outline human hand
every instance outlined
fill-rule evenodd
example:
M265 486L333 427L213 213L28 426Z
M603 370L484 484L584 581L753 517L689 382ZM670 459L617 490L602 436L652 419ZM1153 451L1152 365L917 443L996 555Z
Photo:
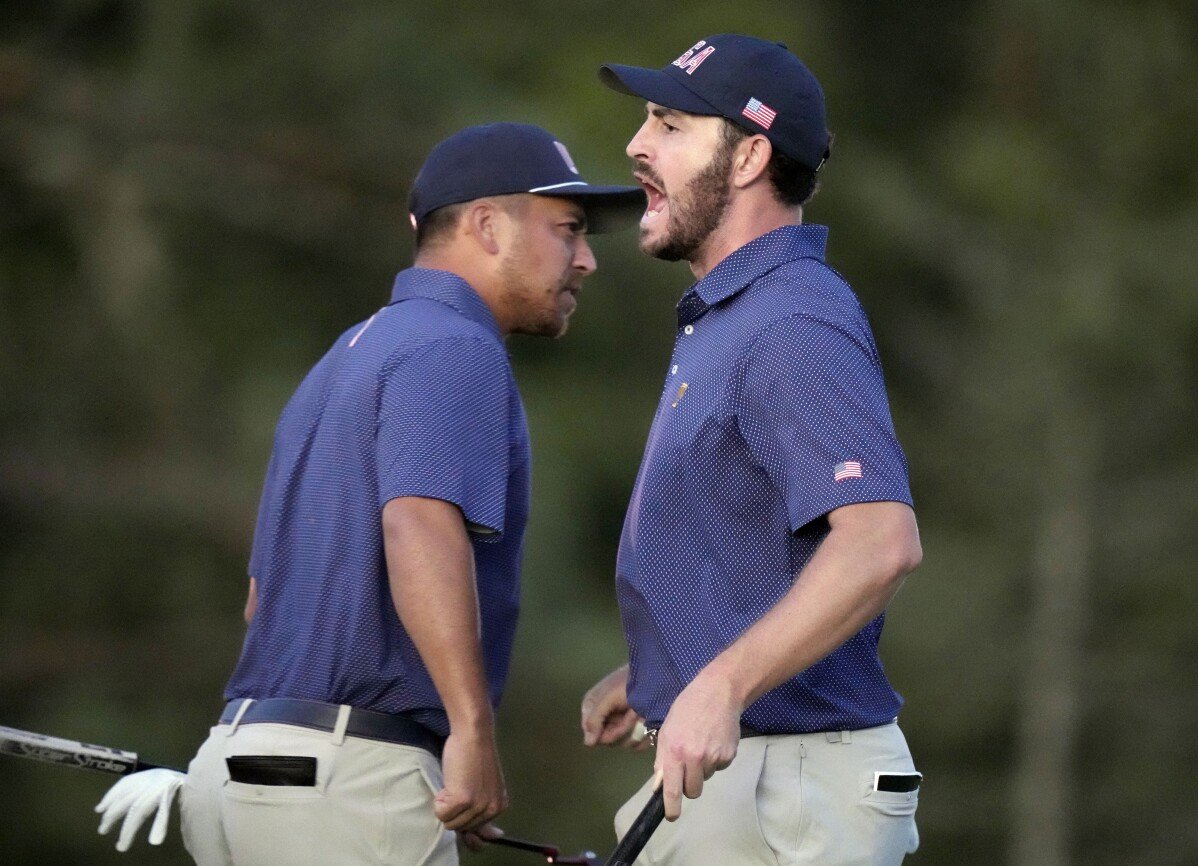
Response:
M458 833L458 838L470 852L477 853L485 849L487 841L502 838L505 834L502 829L491 823L487 823L471 831L462 831Z
M581 706L581 721L585 745L623 745L640 751L648 747L643 733L638 737L634 735L640 718L628 703L627 694L628 666L624 665L603 678L585 694ZM643 731L643 725L638 729Z
M740 716L743 709L726 682L713 675L702 672L678 695L657 735L657 750L654 769L663 786L666 820L673 821L679 817L681 810L681 795L694 800L701 795L704 781L731 763L736 754L740 736Z
M508 807L509 801L492 730L481 732L451 733L445 743L442 756L444 787L435 795L434 812L450 831L472 831L480 828Z
M157 768L130 774L122 778L110 788L94 809L103 816L98 832L104 836L119 819L124 819L116 844L117 851L124 852L129 849L139 829L151 812L158 811L148 835L148 843L159 846L166 836L173 799L186 778L184 773L164 768Z

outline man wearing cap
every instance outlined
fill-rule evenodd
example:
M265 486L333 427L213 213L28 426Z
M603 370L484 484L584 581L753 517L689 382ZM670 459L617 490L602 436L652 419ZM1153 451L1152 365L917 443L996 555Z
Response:
M914 819L920 779L896 719L902 701L887 681L877 655L884 608L922 556L903 456L892 425L877 350L865 316L847 283L823 262L827 229L802 223L802 212L830 150L822 90L813 75L784 45L726 33L700 41L660 71L609 64L599 72L606 86L646 100L644 123L626 148L650 201L640 224L640 248L659 259L688 261L697 281L679 301L674 352L626 517L617 562L617 591L631 662L604 678L582 701L583 731L587 744L637 743L643 724L656 744L654 779L618 813L617 831L623 833L659 778L664 788L668 823L650 841L644 862L682 866L713 864L896 864L919 844Z
M557 337L564 332L582 281L597 267L585 234L634 224L645 197L639 188L586 185L563 145L537 126L499 123L463 130L435 147L414 182L409 206L417 237L415 266L397 275L389 304L342 334L304 380L280 416L251 551L246 643L225 692L226 708L184 776L165 769L123 779L102 802L103 831L127 815L118 846L124 850L149 812L159 811L152 842L164 836L171 797L180 784L184 843L198 864L457 864L454 832L481 831L508 803L494 737L493 714L504 688L517 613L522 542L529 505L529 444L525 416L503 341L512 333Z

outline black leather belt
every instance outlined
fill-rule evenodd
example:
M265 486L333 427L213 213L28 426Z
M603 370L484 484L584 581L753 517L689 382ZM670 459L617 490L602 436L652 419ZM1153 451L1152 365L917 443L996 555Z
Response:
M402 715L354 708L350 712L345 734L349 736L421 748L440 758L445 739L413 719ZM328 732L334 731L341 706L314 701L276 698L253 701L240 719L239 724L274 723L293 725ZM232 724L244 700L238 699L227 704L220 718L220 724Z
M771 733L760 731L742 723L740 725L740 738L742 739L765 736L786 735L792 735L788 734ZM648 738L651 746L656 746L656 739L658 731L660 727L660 723L651 726L646 722L646 729ZM826 733L833 734L837 732L808 732L807 736L811 733ZM793 735L803 736L802 732Z
M752 728L742 723L740 726L740 735L741 739L762 736L767 736L767 734ZM645 734L651 747L656 747L657 743L657 736L660 728L660 724L652 727L646 727ZM639 742L638 739L633 742Z

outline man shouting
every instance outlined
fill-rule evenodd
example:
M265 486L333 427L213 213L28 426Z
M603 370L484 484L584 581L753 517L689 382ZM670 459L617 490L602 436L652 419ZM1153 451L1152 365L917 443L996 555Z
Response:
M649 203L640 223L640 246L651 257L688 262L697 281L677 304L675 347L625 521L617 562L617 591L631 662L603 679L583 700L583 730L587 744L635 742L638 717L656 741L655 769L671 821L652 838L643 862L681 866L744 864L896 864L919 844L914 819L920 779L895 719L902 703L884 675L877 653L884 608L922 556L904 461L891 421L878 354L867 319L847 283L824 262L827 229L801 220L830 147L821 87L807 68L782 45L727 33L700 41L661 71L609 64L599 72L606 86L645 100L645 121L626 148ZM652 788L652 780L616 816L622 834Z

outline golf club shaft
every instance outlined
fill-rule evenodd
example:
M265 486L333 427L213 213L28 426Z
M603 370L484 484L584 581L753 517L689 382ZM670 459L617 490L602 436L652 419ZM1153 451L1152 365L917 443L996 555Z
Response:
M0 726L0 753L74 768L91 770L116 775L124 775L160 766L140 761L136 753Z
M543 844L504 836L493 838L485 838L485 841L491 844L540 854L547 857L555 857L559 855L559 849L551 845Z
M664 817L664 798L662 786L655 789L647 803L606 862L605 866L630 866L637 858Z

